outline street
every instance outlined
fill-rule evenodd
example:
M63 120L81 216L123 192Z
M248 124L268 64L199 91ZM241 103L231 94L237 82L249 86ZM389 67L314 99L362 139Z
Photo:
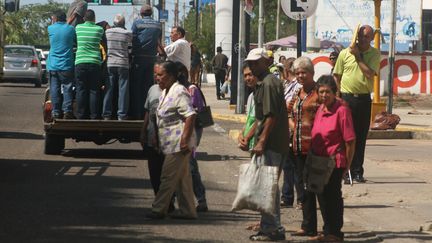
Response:
M253 232L244 229L259 220L259 214L250 211L230 212L232 202L236 194L239 164L249 162L249 154L238 149L236 144L227 134L230 129L242 127L239 123L217 120L215 126L206 128L198 152L199 167L206 189L209 212L199 214L199 220L180 220L167 218L163 220L147 220L144 215L150 211L154 196L149 179L146 160L138 143L127 144L115 143L100 146L90 143L67 140L64 152L57 156L43 155L43 130L42 107L44 88L35 88L30 84L12 84L0 83L0 109L2 113L0 120L0 242L216 242L249 242L248 238ZM369 140L366 150L365 175L368 183L342 187L345 200L344 229L346 242L432 242L432 233L426 228L432 224L432 185L430 151L432 140ZM290 236L289 232L299 229L301 221L301 211L285 207L282 211L282 223L287 229L287 240L294 242L305 242L305 238ZM204 87L204 93L214 96L213 87ZM207 99L209 103L226 101L217 101L215 97Z

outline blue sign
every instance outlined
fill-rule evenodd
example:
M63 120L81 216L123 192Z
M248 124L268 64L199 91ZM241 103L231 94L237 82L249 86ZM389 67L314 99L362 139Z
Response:
M159 13L159 21L164 22L166 22L168 19L168 14L169 16L168 11L169 10L160 10Z

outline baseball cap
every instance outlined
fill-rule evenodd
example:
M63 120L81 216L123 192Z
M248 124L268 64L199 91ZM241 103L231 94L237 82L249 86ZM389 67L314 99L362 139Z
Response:
M255 61L261 59L259 58L264 58L269 59L268 51L263 48L254 48L256 49L252 49L247 56L248 57L244 60L247 61Z

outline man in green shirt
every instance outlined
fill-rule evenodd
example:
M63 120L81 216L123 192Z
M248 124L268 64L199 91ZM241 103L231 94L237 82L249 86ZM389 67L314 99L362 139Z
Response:
M100 119L101 115L100 95L101 81L101 61L100 44L104 31L101 27L95 24L95 14L93 10L87 10L84 16L85 22L76 26L77 48L75 63L76 93L77 109L77 119Z
M363 167L366 142L367 135L369 130L371 110L371 99L370 94L373 90L373 78L379 72L380 54L379 50L370 46L374 36L374 31L370 25L364 25L359 30L358 35L357 44L352 47L342 50L338 57L333 73L339 89L341 96L349 105L351 109L356 137L356 148L353 160L351 166L351 172L354 180L361 183L365 182L363 175L364 171ZM345 183L349 182L347 179Z
M281 165L286 159L289 146L288 117L285 103L283 86L281 81L269 72L269 66L272 62L266 50L262 48L257 48L250 51L246 59L254 76L257 77L258 81L254 94L255 108L255 114L257 125L255 136L256 144L251 151L258 156L265 155L265 165L278 167L279 175L281 170ZM257 234L250 236L250 240L255 241L272 241L285 240L285 230L280 221L280 193L278 188L275 194L275 210L272 214L261 212L260 230Z

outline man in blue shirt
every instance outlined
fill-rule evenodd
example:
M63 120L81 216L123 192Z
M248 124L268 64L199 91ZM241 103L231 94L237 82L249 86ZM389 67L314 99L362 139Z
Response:
M131 95L130 112L130 116L136 119L143 119L144 115L144 105L149 87L154 84L153 70L158 50L163 50L160 45L160 41L162 34L162 28L160 22L152 19L152 9L150 5L144 4L140 11L141 18L134 21L132 27L132 45L133 61L132 65L133 71L133 77L130 81Z
M73 45L76 41L76 36L74 28L66 23L66 13L58 9L52 16L52 22L53 24L48 27L48 32L50 44L50 50L47 62L47 69L49 72L51 101L53 105L52 115L54 119L73 119L74 117L72 108L73 90L73 82L74 78L73 71L74 64L73 51ZM63 90L63 96L62 98L61 90Z

